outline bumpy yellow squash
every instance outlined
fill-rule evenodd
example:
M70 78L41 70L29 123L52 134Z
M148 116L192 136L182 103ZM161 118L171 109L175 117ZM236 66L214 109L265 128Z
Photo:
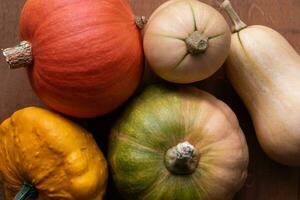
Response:
M16 112L1 124L0 129L0 176L4 191L5 200L21 200L33 197L38 200L47 200L51 199L60 200L101 200L105 192L107 176L107 168L106 161L93 138L88 132L59 115L43 109L35 107L29 107Z

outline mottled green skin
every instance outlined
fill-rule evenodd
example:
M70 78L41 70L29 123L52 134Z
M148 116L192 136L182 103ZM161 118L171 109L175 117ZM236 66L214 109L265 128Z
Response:
M168 149L175 146L181 142L185 142L190 134L198 134L202 130L190 130L195 127L193 120L199 114L199 110L193 112L193 107L188 112L188 116L182 112L183 97L194 98L192 93L185 93L180 89L169 86L157 85L149 87L137 98L129 105L119 120L112 129L109 148L109 161L111 165L114 180L118 188L127 199L134 200L138 199L153 200L197 200L208 199L208 195L202 186L202 180L208 184L214 171L210 165L205 165L201 170L199 166L194 173L189 175L176 175L169 172L165 166L164 161L165 154ZM207 163L211 156L206 156L203 162ZM201 139L201 136L196 137Z

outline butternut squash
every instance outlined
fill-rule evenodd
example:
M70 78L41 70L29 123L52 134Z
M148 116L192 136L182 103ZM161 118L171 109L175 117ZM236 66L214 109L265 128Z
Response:
M274 160L287 165L300 166L300 58L297 53L284 37L274 30L265 26L256 25L252 26L248 26L242 22L232 7L229 0L225 0L222 5L234 24L230 54L226 62L226 69L228 77L233 86L244 102L250 113L253 121L257 137L263 150Z

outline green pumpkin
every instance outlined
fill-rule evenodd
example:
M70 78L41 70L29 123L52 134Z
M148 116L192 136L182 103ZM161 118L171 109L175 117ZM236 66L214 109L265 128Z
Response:
M155 85L149 87L129 105L111 131L109 150L109 160L112 170L114 180L118 188L127 199L160 200L222 200L231 199L243 184L247 176L248 156L248 150L243 133L239 126L236 116L228 106L211 95L194 87L187 86L178 88L174 86Z

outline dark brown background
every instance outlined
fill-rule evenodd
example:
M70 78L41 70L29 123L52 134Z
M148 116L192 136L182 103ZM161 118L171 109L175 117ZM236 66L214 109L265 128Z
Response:
M222 69L211 78L196 84L201 88L211 92L231 106L238 116L241 125L246 135L250 151L250 158L249 175L246 184L236 196L236 200L293 200L300 199L300 179L299 168L295 168L287 167L277 164L269 159L262 151L257 142L250 118L244 106L226 79ZM244 21L249 24L260 24L270 26L285 36L300 53L300 0L232 0L233 5ZM18 109L28 106L37 105L43 106L32 91L30 86L24 69L13 70L9 70L2 57L0 60L0 121L2 121ZM18 35L18 19L24 0L0 0L0 49L14 45L19 42ZM109 127L122 108L106 116L95 119L77 121L84 126L94 134L100 147L106 153L107 136L109 132ZM135 14L149 16L164 0L129 0L135 13ZM116 200L122 199L117 193L111 180L110 179L108 194L106 198ZM158 79L146 69L147 73L147 82ZM219 9L216 0L203 0L203 1Z

